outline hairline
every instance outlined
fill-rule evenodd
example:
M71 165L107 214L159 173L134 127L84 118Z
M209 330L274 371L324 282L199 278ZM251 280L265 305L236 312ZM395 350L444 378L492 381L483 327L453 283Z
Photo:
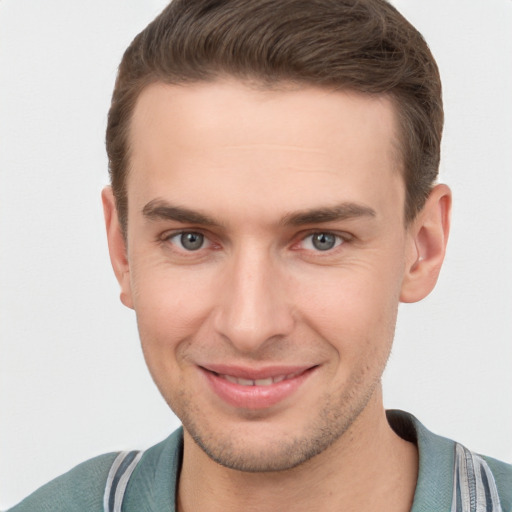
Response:
M132 164L132 127L135 110L143 93L149 88L156 85L160 85L184 87L200 84L218 83L227 80L234 80L256 91L282 92L291 91L298 91L308 88L312 88L334 92L348 92L359 96L379 98L387 98L390 102L392 109L395 132L390 139L392 147L392 157L396 165L395 170L400 173L404 186L405 194L403 209L404 224L406 228L416 216L411 217L408 213L407 181L405 174L405 157L406 159L404 124L396 96L392 92L372 93L364 92L352 87L322 85L306 79L302 80L292 80L282 79L270 80L254 75L242 77L233 73L221 72L212 72L207 76L202 78L177 80L174 81L153 76L140 87L133 102L129 120L126 126L125 139L126 149L126 166L123 181L123 188L122 192L125 206L124 219L121 219L121 230L126 241L127 239L128 217L128 181L133 169ZM119 209L116 201L116 209L119 214Z

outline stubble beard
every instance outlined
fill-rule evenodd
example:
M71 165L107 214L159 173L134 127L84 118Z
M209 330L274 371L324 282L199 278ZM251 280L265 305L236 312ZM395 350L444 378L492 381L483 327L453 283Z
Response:
M237 432L225 431L217 425L212 426L194 403L193 397L182 391L177 403L189 405L174 411L182 422L184 428L198 446L211 460L229 469L246 472L276 472L290 470L305 463L326 450L337 441L343 437L365 409L380 385L380 376L361 393L361 389L356 387L336 399L330 395L324 401L324 406L316 418L312 418L299 432L290 433L268 441L263 448L257 443L251 444L251 439L243 433L243 426L240 427L241 435Z

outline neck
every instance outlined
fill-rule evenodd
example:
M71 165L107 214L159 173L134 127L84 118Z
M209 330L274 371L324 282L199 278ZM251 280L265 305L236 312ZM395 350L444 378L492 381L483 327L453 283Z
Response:
M332 445L322 453L297 467L289 470L269 473L251 473L233 470L219 465L204 454L185 431L185 444L183 464L179 482L177 503L179 512L189 512L197 510L204 512L217 512L246 511L271 512L289 509L291 503L295 512L315 510L330 511L356 511L375 510L401 512L410 511L417 479L418 457L416 447L398 437L388 424L382 404L381 394L379 390L350 428Z

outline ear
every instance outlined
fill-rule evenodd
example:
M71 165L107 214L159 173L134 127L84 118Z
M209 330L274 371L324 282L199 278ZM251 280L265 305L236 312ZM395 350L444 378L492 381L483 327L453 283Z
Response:
M111 187L107 185L102 192L102 199L107 236L110 258L113 269L121 288L120 298L122 303L126 306L133 309L129 262L128 259L126 241L123 235L119 221L113 193Z
M424 206L408 228L409 246L408 254L406 258L406 268L400 296L401 302L416 302L426 297L433 289L437 281L444 258L450 225L451 201L451 192L448 186L441 184L433 188Z

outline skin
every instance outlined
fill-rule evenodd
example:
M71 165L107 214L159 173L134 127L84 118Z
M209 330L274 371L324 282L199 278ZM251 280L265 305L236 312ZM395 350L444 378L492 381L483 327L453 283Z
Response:
M120 284L122 303L135 310L145 358L159 390L185 426L185 449L177 502L180 510L284 510L293 499L295 510L410 510L416 481L417 455L415 447L396 436L385 420L380 381L391 348L399 301L419 301L433 289L443 260L449 224L450 192L443 184L434 188L423 210L412 223L404 225L405 188L401 174L395 114L388 98L310 88L282 87L271 91L228 79L183 86L152 84L139 97L131 124L131 168L128 180L128 239L122 237L110 188L104 190L103 198L112 263ZM209 383L207 368L224 365L262 373L277 366L307 368L307 375L290 395L267 407L236 406L223 400ZM334 247L318 251L312 236L322 233L333 237ZM204 237L197 250L186 250L181 233Z

